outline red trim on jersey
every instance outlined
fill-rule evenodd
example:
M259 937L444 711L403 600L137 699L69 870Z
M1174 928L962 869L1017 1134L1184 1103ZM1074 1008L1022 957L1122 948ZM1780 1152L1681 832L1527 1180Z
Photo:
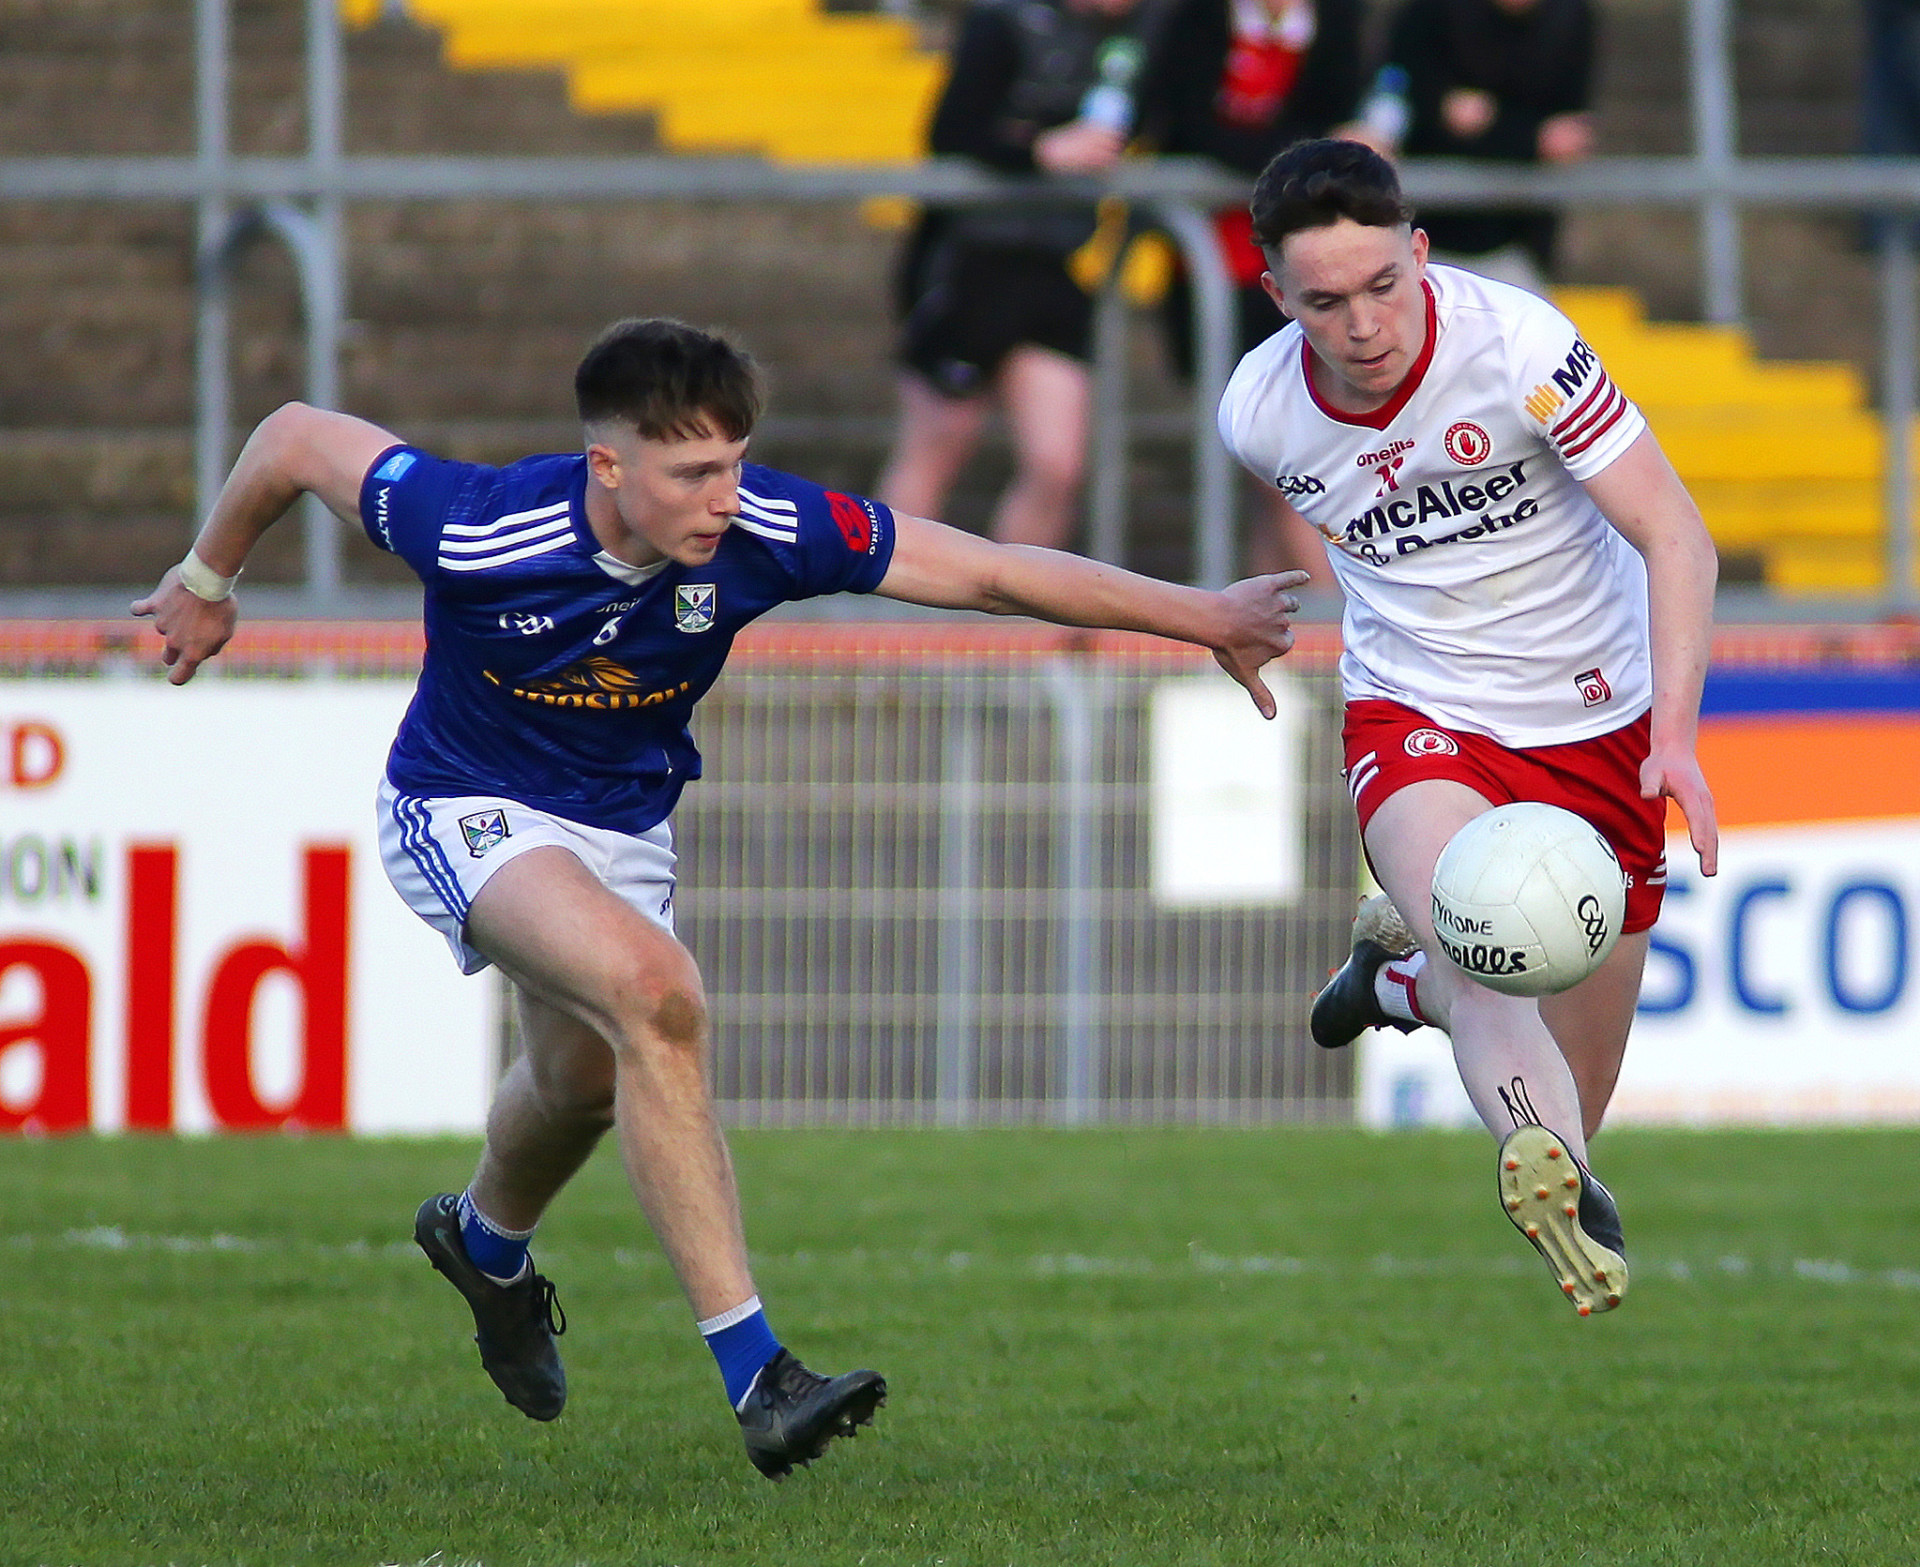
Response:
M1598 409L1611 387L1610 379L1603 369L1592 385L1579 401L1566 409L1553 423L1551 430L1556 439L1563 439L1577 433L1577 428L1585 423Z
M1382 430L1390 424L1418 388L1432 360L1437 336L1437 309L1435 295L1430 284L1423 277L1421 285L1425 296L1426 316L1425 344L1407 375L1384 404L1368 413L1348 413L1331 406L1321 395L1314 382L1312 348L1302 335L1302 371L1306 387L1314 403L1328 418L1344 424Z
M1592 391L1573 411L1563 418L1551 436L1565 458L1575 456L1589 447L1610 429L1624 413L1627 405L1624 396L1603 372Z
M1598 422L1580 436L1564 438L1558 447L1564 460L1576 457L1596 443L1614 427L1627 411L1628 402L1615 387L1607 404L1596 417Z

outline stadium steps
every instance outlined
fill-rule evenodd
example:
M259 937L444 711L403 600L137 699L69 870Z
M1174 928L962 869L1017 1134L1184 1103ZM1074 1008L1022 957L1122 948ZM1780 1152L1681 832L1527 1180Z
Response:
M790 162L901 162L918 156L928 115L945 72L941 57L920 48L913 25L892 16L824 13L813 0L471 0L407 0L412 18L443 33L446 61L455 68L556 68L565 72L573 105L582 112L644 112L651 115L665 146L689 153L750 152ZM379 0L341 0L346 20L364 25L379 14Z
M1746 331L1726 326L1650 323L1635 292L1620 288L1565 288L1555 294L1622 389L1636 400L1698 504L1724 557L1758 556L1766 583L1788 593L1854 594L1879 591L1883 584L1881 497L1883 433L1858 370L1843 363L1759 361Z

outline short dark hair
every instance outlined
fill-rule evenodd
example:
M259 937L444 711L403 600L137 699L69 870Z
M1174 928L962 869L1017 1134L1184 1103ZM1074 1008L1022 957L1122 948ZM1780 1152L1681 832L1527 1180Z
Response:
M692 437L711 431L730 441L746 439L758 419L762 400L758 369L750 355L722 335L667 318L633 318L614 323L603 332L586 353L575 373L576 403L581 420L588 425L618 419L651 440Z
M1293 233L1331 225L1344 217L1364 226L1389 228L1411 223L1413 215L1390 162L1360 142L1334 139L1299 141L1276 155L1257 178L1249 209L1255 243L1267 250L1278 250Z

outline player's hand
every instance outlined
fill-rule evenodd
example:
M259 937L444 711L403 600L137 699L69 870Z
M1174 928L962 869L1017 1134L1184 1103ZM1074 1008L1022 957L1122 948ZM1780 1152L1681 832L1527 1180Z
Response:
M1126 136L1110 127L1083 120L1077 120L1042 133L1033 142L1033 154L1036 165L1045 172L1066 175L1100 173L1112 168L1120 159L1126 147Z
M1593 153L1596 137L1591 117L1584 113L1565 113L1548 117L1541 125L1537 135L1537 149L1542 160L1549 163L1565 164L1582 161Z
M1247 689L1263 718L1275 718L1278 705L1258 673L1266 663L1287 653L1295 642L1289 619L1301 606L1295 590L1310 580L1307 572L1297 570L1245 579L1230 585L1218 594L1226 608L1226 630L1213 648L1215 659L1228 674Z
M232 596L212 603L190 592L180 581L177 567L169 569L151 595L131 603L130 610L135 617L150 618L164 641L162 659L169 668L168 682L179 685L189 681L201 663L217 654L231 638L237 619L237 606Z
M1717 874L1718 828L1713 798L1698 762L1689 748L1666 750L1656 744L1639 771L1642 799L1671 798L1678 804L1687 822L1689 837L1699 861L1703 877Z
M1449 90L1441 98L1440 113L1443 123L1450 134L1460 141L1473 141L1484 135L1492 125L1498 113L1498 104L1492 94L1481 89L1460 87Z

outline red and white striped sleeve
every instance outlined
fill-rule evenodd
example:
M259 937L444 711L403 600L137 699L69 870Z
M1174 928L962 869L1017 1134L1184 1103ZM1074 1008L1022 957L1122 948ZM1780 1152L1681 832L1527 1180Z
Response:
M1545 301L1532 301L1511 319L1514 383L1524 413L1577 482L1592 478L1611 464L1646 428L1644 416L1607 373L1598 356L1565 316Z

